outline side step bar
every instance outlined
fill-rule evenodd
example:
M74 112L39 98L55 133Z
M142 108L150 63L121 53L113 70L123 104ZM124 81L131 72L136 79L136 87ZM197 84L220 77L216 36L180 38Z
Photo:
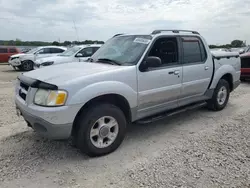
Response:
M196 109L203 107L207 105L207 103L202 101L203 102L196 103L182 107L169 111L159 114L158 114L154 116L147 117L143 119L136 121L136 123L141 124L146 124L154 122L177 114Z

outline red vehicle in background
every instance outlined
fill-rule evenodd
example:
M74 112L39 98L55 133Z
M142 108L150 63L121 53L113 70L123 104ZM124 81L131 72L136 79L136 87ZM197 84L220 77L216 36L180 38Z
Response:
M246 79L250 79L250 52L248 52L240 55L241 59L241 80L244 81Z
M10 56L16 54L21 53L21 52L18 48L9 46L0 46L0 63L7 63Z

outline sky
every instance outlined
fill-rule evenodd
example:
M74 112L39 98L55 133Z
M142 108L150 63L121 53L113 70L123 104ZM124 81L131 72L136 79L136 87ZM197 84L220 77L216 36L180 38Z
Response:
M0 40L14 40L17 38L23 40L48 41L83 40L100 40L105 41L117 33L144 34L148 34L157 29L185 29L196 30L204 36L209 44L224 44L229 43L235 39L246 40L249 45L250 43L250 0L59 0L58 0L0 0Z

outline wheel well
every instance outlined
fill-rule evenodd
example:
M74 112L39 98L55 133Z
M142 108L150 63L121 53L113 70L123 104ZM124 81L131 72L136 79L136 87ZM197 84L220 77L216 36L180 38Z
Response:
M224 75L222 76L224 77L220 78L225 80L229 83L230 91L234 90L233 89L233 79L231 74L228 73Z
M131 122L131 114L130 107L128 102L123 96L116 94L105 94L107 95L102 95L94 98L89 101L80 109L75 118L73 124L72 133L70 134L74 135L78 129L77 125L77 121L79 117L82 113L84 111L91 107L92 105L96 105L102 103L107 103L112 104L120 108L124 114L128 122Z

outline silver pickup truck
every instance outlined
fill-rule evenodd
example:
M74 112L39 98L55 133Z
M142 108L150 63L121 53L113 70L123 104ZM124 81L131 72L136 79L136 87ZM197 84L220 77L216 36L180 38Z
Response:
M203 37L197 31L177 30L155 30L151 34L135 35L117 34L110 39L86 62L80 62L58 65L18 75L15 98L17 113L22 115L28 125L41 135L51 139L65 139L72 138L76 146L83 152L90 156L98 156L110 153L117 149L125 137L127 125L133 122L140 123L149 123L174 114L206 105L210 109L217 111L222 109L227 105L230 93L240 84L240 69L241 65L238 53L225 52L211 53L207 44Z

